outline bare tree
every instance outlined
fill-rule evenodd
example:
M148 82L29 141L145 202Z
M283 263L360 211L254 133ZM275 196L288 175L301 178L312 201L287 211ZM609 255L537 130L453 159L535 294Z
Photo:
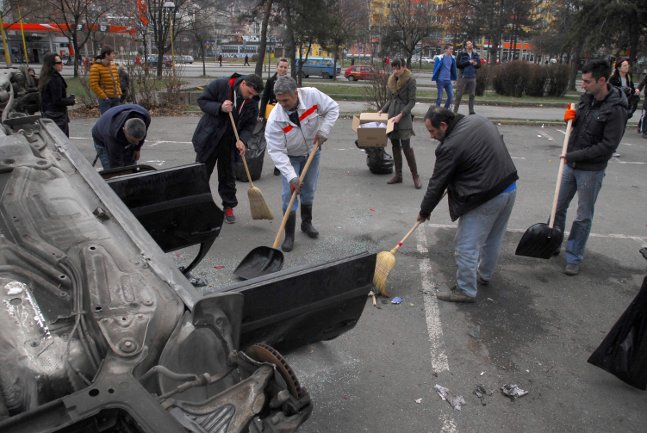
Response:
M432 20L432 1L427 1L413 2L409 0L397 0L391 3L391 12L386 23L383 27L386 29L385 39L385 44L392 47L405 54L407 65L411 68L411 60L415 51L416 47L433 29Z

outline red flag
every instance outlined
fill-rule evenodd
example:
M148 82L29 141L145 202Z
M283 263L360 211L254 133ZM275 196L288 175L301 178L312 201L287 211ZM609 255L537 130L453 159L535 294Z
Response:
M140 21L144 26L148 26L149 22L147 15L147 4L146 0L135 0L137 1L137 5L138 17Z

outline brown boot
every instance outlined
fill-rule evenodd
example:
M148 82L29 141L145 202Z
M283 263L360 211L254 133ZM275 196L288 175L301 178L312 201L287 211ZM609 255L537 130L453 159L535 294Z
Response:
M413 149L410 147L403 150L412 175L414 186L416 189L420 189L422 186L417 170L417 166Z
M387 184L393 184L402 183L402 155L400 146L393 146L393 154L395 173L393 177L387 181Z

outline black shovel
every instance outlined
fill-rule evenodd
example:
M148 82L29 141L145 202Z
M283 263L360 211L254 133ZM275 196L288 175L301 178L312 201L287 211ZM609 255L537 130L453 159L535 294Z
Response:
M563 234L560 228L554 227L557 204L561 183L562 176L565 162L561 155L566 153L570 136L572 129L572 120L569 120L567 126L562 149L553 202L549 223L537 223L528 228L520 240L515 253L516 255L539 258L548 259L560 248L563 238Z
M297 194L296 189L292 195L285 212L272 247L260 246L251 250L233 272L234 275L241 279L245 280L273 273L282 269L284 258L283 252L278 249L282 234L289 216ZM320 143L315 142L299 179L299 184L302 184Z

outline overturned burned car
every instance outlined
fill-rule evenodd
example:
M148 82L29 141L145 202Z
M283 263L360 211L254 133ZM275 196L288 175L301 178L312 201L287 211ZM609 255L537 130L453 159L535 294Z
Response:
M3 108L0 143L0 432L293 432L306 420L314 407L307 392L279 351L309 343L331 339L352 328L359 319L372 283L375 255L366 253L320 265L312 269L297 268L227 286L206 297L194 288L165 252L191 245L202 245L192 268L219 234L223 215L212 201L205 174L178 193L178 173L201 173L201 166L175 168L172 176L163 171L133 172L104 180L52 121L12 110L12 96L0 100ZM12 69L0 71L0 89L12 89ZM159 191L151 197L147 190Z

